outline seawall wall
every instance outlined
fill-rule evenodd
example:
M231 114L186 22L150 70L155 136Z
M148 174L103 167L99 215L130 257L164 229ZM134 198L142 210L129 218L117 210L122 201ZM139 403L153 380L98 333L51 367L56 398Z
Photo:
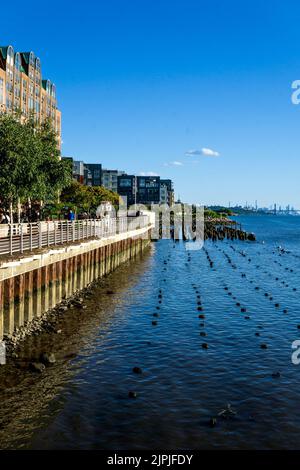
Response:
M133 258L150 244L150 238L151 226L120 234L103 239L94 239L71 245L48 250L40 254L31 254L26 257L0 264L0 341L7 335L12 335L15 330L41 315L64 299L68 298L75 292L84 288L91 282L108 274L114 270L121 264Z

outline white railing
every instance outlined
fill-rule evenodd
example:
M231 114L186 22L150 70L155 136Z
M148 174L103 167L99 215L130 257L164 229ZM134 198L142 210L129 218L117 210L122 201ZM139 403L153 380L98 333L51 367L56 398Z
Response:
M103 220L94 219L70 221L55 221L31 223L9 224L0 224L0 255L17 253L21 253L35 249L63 244L91 238L105 238L141 228L149 226L149 216L140 216L138 217L124 217L101 219Z

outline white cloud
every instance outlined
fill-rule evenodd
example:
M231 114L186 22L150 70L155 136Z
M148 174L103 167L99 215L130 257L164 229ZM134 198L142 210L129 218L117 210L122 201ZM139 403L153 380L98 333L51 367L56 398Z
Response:
M183 163L179 161L171 161L173 162L166 163L163 165L167 167L170 166L183 166Z
M160 176L156 173L151 171L147 172L140 172L139 175L142 176L154 176L152 177L156 176Z
M190 150L185 153L186 156L201 156L216 157L220 156L220 153L211 149L207 148L203 148L199 150L195 149Z

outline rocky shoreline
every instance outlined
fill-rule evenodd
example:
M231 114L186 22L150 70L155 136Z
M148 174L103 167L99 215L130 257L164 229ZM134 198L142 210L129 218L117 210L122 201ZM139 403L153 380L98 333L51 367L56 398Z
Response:
M84 311L87 307L85 304L85 300L91 297L93 288L100 281L94 281L87 285L84 289L77 291L71 296L63 300L54 307L50 309L41 316L32 320L23 326L14 331L13 335L5 335L3 341L5 344L7 359L18 359L17 349L21 342L25 341L30 336L37 336L43 333L61 334L62 332L58 325L64 314L71 309L75 309ZM48 362L46 358L44 362Z

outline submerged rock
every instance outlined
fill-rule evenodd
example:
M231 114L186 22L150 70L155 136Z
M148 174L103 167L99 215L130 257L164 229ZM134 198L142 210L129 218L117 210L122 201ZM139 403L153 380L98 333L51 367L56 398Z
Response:
M281 376L280 372L274 372L273 374L272 372L272 377L275 378L280 378Z
M236 411L231 408L231 404L229 402L226 406L226 408L222 410L218 413L218 416L220 416L224 419L229 419L234 417L237 413Z
M53 353L47 354L49 353L42 353L40 357L40 362L45 365L51 365L55 363L56 361L55 355Z
M46 368L44 364L35 362L31 363L30 362L29 368L32 372L41 373L43 373L44 372Z

